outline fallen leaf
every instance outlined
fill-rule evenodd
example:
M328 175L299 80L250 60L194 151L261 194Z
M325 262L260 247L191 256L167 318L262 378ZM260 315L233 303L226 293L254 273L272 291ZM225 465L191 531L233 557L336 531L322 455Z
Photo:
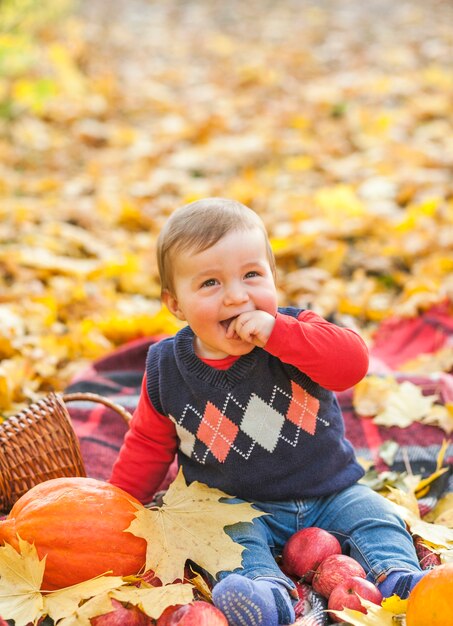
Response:
M202 483L194 482L187 487L181 468L176 478L163 498L163 507L151 509L141 508L127 530L137 536L147 540L146 570L151 569L164 584L183 579L185 562L189 558L214 576L221 570L231 570L241 566L241 556L244 548L232 540L224 531L224 527L239 522L251 522L254 518L265 515L247 503L229 504L220 502L221 499L231 497L219 490L210 488Z
M424 353L419 355L415 358L407 361L398 367L398 371L414 374L426 375L441 372L449 372L453 367L453 352L450 346L446 348L443 348L431 354L429 353Z
M394 378L390 376L384 377L369 375L360 381L353 389L353 406L356 413L362 416L373 416L384 410L387 399L391 392L398 389L398 384Z
M453 551L453 530L441 525L430 523L420 519L418 515L404 506L399 504L393 503L400 515L407 524L412 534L420 536L423 541L427 546L435 551L442 549L446 550Z
M435 404L427 415L421 419L422 423L437 426L443 429L447 434L451 434L453 431L453 402L448 402L443 405Z
M444 525L450 528L453 528L453 493L449 492L442 497L437 503L435 507L425 515L423 519L426 521Z
M88 600L79 607L76 608L72 614L62 619L58 622L58 626L91 626L90 618L91 618L111 612L113 608L110 595L107 591Z
M402 599L395 594L388 598L384 598L381 603L381 606L386 610L396 615L405 614L407 610L408 599Z
M31 622L36 622L44 613L44 601L40 589L45 567L45 557L40 561L35 547L18 537L19 553L8 542L0 548L0 614L6 618L15 620L16 626L26 626Z
M430 486L435 480L445 473L449 471L449 468L445 467L439 469L434 472L429 476L420 480L414 489L415 496L419 499L427 495L428 491L429 493Z
M189 604L193 599L193 587L188 584L176 583L157 587L138 589L135 587L129 587L116 590L111 593L111 597L123 602L129 602L140 607L150 617L157 619L168 606L179 604Z
M360 483L368 485L372 489L387 495L389 486L403 489L405 486L409 477L406 472L384 471L379 473L373 465L370 469L366 470L364 477L360 479Z
M437 455L436 464L436 466L437 470L441 469L444 464L444 462L445 456L448 450L450 442L450 440L448 440L444 439Z
M438 397L434 395L428 396L424 396L420 388L408 381L404 381L399 386L398 390L390 392L386 400L385 406L384 410L378 413L373 419L376 424L389 427L396 426L403 428L407 427L415 421L419 421L429 413L433 404Z
M115 576L100 576L84 582L49 593L44 596L44 603L45 613L56 622L64 618L70 618L78 613L81 602L91 598L122 587L125 583L121 577Z
M400 448L399 444L394 441L390 440L383 443L379 448L379 455L385 462L389 467L393 465L396 455Z
M340 611L332 610L331 612L352 626L395 626L395 614L391 609L391 605L386 607L380 606L360 598L360 602L367 610L367 614L364 614L358 611L346 608Z
M415 495L412 491L406 492L400 489L389 486L388 488L389 492L386 498L394 503L399 505L403 507L409 511L415 516L420 517L419 508L417 499Z
M191 568L190 569L193 574L190 578L190 582L205 599L206 601L211 602L212 600L212 592L210 587L207 583L205 579L200 573L196 572Z

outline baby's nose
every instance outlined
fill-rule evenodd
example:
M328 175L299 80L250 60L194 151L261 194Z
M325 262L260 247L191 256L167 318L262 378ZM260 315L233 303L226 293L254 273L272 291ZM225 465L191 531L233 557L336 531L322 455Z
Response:
M225 292L225 297L224 299L226 304L231 304L240 303L244 302L248 300L248 293L246 288L242 285L238 283L233 284L228 286Z

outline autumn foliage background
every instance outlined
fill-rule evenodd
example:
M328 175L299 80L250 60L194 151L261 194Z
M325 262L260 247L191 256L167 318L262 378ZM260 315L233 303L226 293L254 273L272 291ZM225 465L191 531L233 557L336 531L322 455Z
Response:
M176 206L198 198L215 195L236 198L259 212L267 225L279 265L280 303L307 306L356 326L369 342L378 324L393 315L415 316L435 303L453 300L453 4L448 0L366 0L278 0L108 1L2 0L0 10L0 413L9 415L51 389L62 389L83 365L135 337L176 331L175 321L160 305L154 246L161 225Z

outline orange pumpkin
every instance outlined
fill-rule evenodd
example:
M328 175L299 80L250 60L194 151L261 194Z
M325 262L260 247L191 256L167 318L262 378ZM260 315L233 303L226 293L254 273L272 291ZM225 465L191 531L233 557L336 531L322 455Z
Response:
M30 543L34 543L40 559L47 555L42 590L53 590L75 584L108 572L113 575L122 576L136 574L144 566L146 554L146 541L125 530L134 518L136 510L134 503L142 507L138 501L121 489L102 481L84 477L67 477L48 480L33 487L16 502L5 520L0 521L0 544L6 542L18 548L17 535Z
M407 606L406 621L407 626L453 626L453 563L448 563L436 567L428 572L417 584L412 591L409 597Z

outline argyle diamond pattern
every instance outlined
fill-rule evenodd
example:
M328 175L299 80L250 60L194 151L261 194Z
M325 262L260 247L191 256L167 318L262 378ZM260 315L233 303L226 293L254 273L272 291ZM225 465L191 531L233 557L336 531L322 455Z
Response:
M272 453L278 442L280 432L286 417L274 409L256 395L252 394L241 424L241 429L253 440Z
M212 453L220 462L224 462L239 431L239 427L235 424L210 402L208 402L201 422L197 432L197 437L209 448Z
M257 444L272 453L280 441L293 446L297 444L302 431L312 436L315 435L320 404L318 399L291 380L291 394L275 385L268 402L253 392L246 406L241 405L232 394L228 394L221 410L208 400L203 413L187 403L179 420L171 416L176 425L179 438L181 451L188 456L193 456L198 462L205 464L209 452L222 464L232 451L248 460ZM283 395L287 406L285 414L275 408L275 403L281 407L281 401L277 402L277 398ZM291 437L282 433L286 423L292 423ZM239 425L232 420L234 412Z
M292 381L291 380L292 390L292 398L286 416L286 418L313 436L315 434L316 424L316 420L319 409L319 400L313 397L301 387Z

